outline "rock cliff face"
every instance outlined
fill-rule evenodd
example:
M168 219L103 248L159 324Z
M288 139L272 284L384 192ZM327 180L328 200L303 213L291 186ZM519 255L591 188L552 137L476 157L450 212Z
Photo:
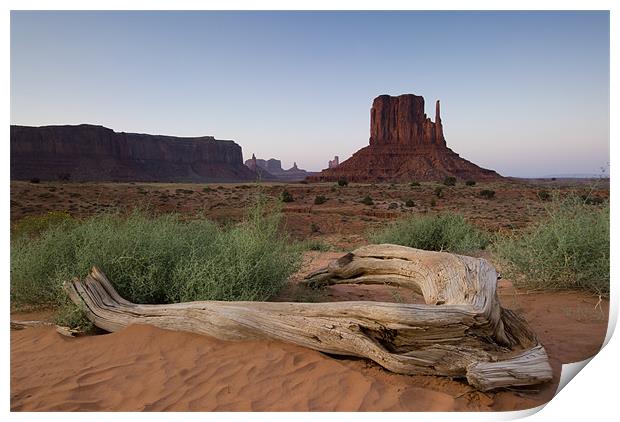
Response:
M308 180L317 181L334 181L344 177L351 181L364 182L386 181L401 182L416 180L440 180L448 176L453 176L459 179L486 180L502 177L492 170L484 169L464 159L447 147L440 115L440 102L436 101L435 122L427 117L424 111L424 97L406 94L397 97L382 95L374 99L371 110L370 141L368 146L356 152L352 157L333 168L329 168Z
M134 181L179 182L241 181L256 179L256 174L243 165L241 147L233 141L217 140L211 136L195 137L179 137L118 132L101 126L87 125L72 126L47 126L41 127L11 126L11 156L10 165L11 179L24 180L35 178L46 180L67 179L77 181Z

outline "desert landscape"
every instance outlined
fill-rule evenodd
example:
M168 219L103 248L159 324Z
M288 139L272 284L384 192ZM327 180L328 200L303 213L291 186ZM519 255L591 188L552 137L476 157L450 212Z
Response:
M548 403L557 392L563 364L582 361L599 353L607 332L610 306L610 194L607 96L590 95L594 119L568 107L563 84L555 97L511 83L491 84L497 72L474 78L481 92L465 91L460 62L435 67L427 65L462 54L461 32L438 42L453 53L386 35L398 27L418 40L420 28L451 18L500 34L520 31L510 20L500 32L492 15L440 14L214 13L204 11L177 15L103 12L49 15L40 11L12 13L15 62L10 145L10 410L21 411L507 411L530 409ZM116 21L126 33L196 30L185 39L172 32L156 52L124 35L109 44L138 49L145 62L123 52L127 76L94 68L76 74L62 63L82 63L80 54L51 61L49 76L96 82L89 91L75 90L63 108L24 82L48 84L32 76L33 39L44 45L50 28L80 28L87 21L95 35ZM343 29L329 21L335 17L358 27L369 48L391 65L365 69L357 56L331 51L349 32L314 46L307 41L320 20L337 33ZM267 35L255 29L270 26L289 34L247 48L245 44ZM58 33L64 43L84 52L98 51L80 37ZM530 105L543 98L553 103L540 118ZM607 15L582 15L595 33ZM313 63L324 50L323 63L339 63L329 75ZM552 23L571 34L577 33L561 13ZM367 33L369 15L387 33ZM219 27L234 28L235 37L220 38ZM196 65L166 70L167 64L189 61ZM484 65L468 56L477 72L497 65ZM521 39L524 49L546 44ZM495 43L484 31L477 43ZM524 15L531 28L547 27ZM408 55L393 49L400 44L410 46ZM163 51L176 58L159 63ZM546 86L559 83L557 78L544 78ZM303 33L307 43L290 42Z

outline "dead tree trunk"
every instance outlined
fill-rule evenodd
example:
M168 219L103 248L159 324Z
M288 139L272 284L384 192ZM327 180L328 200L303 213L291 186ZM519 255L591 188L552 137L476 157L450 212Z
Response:
M394 245L370 245L358 249L333 262L326 268L309 275L304 282L312 284L357 283L387 283L413 289L424 295L426 305L371 302L294 303L205 301L162 305L143 305L131 303L119 296L103 273L95 267L87 278L66 283L65 288L72 300L84 307L93 324L108 331L116 331L133 324L147 324L166 329L193 332L224 340L273 339L291 343L328 353L369 358L389 370L398 373L465 377L470 384L481 390L510 386L537 384L551 379L552 373L545 350L524 321L511 311L501 308L496 293L497 273L486 260L446 253L425 251Z

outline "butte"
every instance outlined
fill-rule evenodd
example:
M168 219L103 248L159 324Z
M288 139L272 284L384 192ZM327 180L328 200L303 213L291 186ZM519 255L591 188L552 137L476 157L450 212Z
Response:
M398 182L421 181L438 181L450 176L462 180L495 180L503 178L493 170L482 168L464 159L447 147L440 115L440 102L436 101L436 113L434 123L424 112L424 97L411 94L397 96L381 95L374 99L371 111L370 138L369 145L361 149L336 167L327 169L315 176L307 178L311 181L335 181L342 178L355 182Z

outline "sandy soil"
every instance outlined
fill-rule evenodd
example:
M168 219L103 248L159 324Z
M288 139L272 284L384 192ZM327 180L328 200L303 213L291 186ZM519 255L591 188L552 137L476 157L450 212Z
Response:
M392 374L368 360L328 356L322 353L283 343L266 341L232 343L192 334L168 331L146 326L132 326L117 333L68 339L56 333L53 327L34 327L11 331L11 410L143 410L214 411L218 410L293 411L385 411L514 410L534 407L551 399L557 387L561 364L585 359L598 352L607 328L608 301L579 292L545 293L516 291L508 281L502 280L499 285L500 299L505 307L516 309L529 321L549 353L554 371L554 380L546 385L484 393L475 391L462 381L430 376L408 376ZM276 300L370 300L415 301L420 299L400 292L376 287L331 287L319 292L304 292L296 283L297 275ZM341 254L308 252L301 274L320 267ZM12 320L50 319L50 313L37 314L12 314Z

